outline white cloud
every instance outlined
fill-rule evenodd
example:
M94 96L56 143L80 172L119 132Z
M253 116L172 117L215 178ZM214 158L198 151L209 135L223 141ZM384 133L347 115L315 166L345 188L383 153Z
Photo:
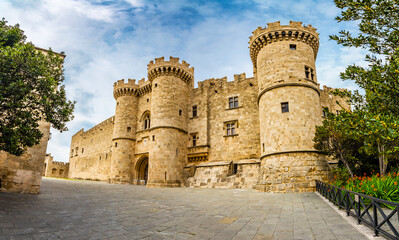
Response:
M144 5L144 1L142 0L124 0L131 5L133 7L143 7Z

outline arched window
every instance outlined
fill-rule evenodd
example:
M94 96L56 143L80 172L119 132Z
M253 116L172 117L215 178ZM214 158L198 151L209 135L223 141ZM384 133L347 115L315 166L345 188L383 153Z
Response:
M150 127L150 116L151 115L147 114L146 115L144 118L144 122L143 129L149 129Z

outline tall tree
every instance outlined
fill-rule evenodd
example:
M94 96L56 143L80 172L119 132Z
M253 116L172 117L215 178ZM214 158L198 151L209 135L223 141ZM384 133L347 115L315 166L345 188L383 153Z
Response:
M368 66L364 67L356 65L351 65L340 75L342 80L351 80L356 82L360 88L364 89L365 94L360 94L357 90L353 93L343 92L339 95L349 97L353 107L353 114L348 115L348 120L350 117L355 125L352 132L361 138L365 137L365 149L370 152L376 145L379 158L381 175L385 174L389 159L396 156L394 153L399 151L399 133L397 124L399 117L399 0L335 0L336 6L341 9L341 15L336 17L337 22L350 21L358 23L358 30L355 34L344 30L339 32L339 35L333 35L329 37L344 46L360 48L367 50L365 57Z
M16 155L20 155L24 153L27 147L31 147L39 143L43 135L39 129L39 121L46 121L51 123L52 127L60 131L67 131L66 122L70 121L73 117L74 102L67 100L64 85L61 85L64 79L63 60L64 58L50 50L44 51L36 49L32 43L26 41L26 37L18 24L14 26L7 25L7 21L3 18L0 22L0 150Z

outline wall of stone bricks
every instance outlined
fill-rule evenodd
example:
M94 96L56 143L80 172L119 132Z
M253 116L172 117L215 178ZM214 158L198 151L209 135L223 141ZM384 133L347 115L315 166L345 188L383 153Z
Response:
M20 157L0 151L0 191L4 192L29 193L38 194L40 190L40 184L42 177L44 161L45 160L47 145L50 134L50 124L46 122L39 122L39 130L44 134L39 144L27 149L27 152Z
M197 133L199 139L197 145L201 146L205 145L209 146L209 152L208 161L228 161L254 158L258 157L260 152L259 135L259 121L258 108L256 99L257 95L257 84L254 78L246 78L244 74L235 75L234 81L227 81L227 78L215 79L209 79L198 83L198 88L193 91L191 105L197 105L199 117L190 119L189 126L190 139L189 146L192 146L192 139L191 134ZM236 125L236 135L232 136L227 136L226 124L233 121ZM229 97L238 97L238 108L229 108Z
M258 182L254 189L269 192L304 192L315 191L315 180L327 180L329 168L327 161L324 156L317 153L305 152L298 152L296 153L289 153L273 155L263 158L261 163Z
M69 162L70 164L69 177L71 178L106 181L109 179L110 163L112 152L112 141L114 117L110 117L101 123L86 131L82 129L73 136L71 142L71 146Z
M335 114L341 110L341 105L344 109L348 110L351 110L350 104L344 99L340 97L335 95L331 92L335 90L336 89L325 86L322 87L324 88L320 90L320 98L321 106L323 107L327 107L329 111ZM345 89L340 89L343 90ZM336 103L338 102L339 104Z
M230 161L222 161L216 162L216 161L198 164L195 169L195 173L194 176L189 176L185 182L185 186L189 187L212 188L239 188L250 189L254 188L258 180L260 160L249 159L248 160L236 161L236 172L233 172L234 167L234 163ZM187 171L190 169L186 168L185 170Z
M52 154L46 154L45 160L43 168L43 176L49 177L68 178L69 172L69 163L68 163L53 161L53 156L50 155Z

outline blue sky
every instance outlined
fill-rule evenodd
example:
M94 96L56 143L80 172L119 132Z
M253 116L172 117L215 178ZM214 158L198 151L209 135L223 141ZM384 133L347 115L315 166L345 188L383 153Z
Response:
M112 86L116 80L124 78L140 79L146 78L148 62L156 57L173 56L185 60L195 68L195 82L202 81L209 78L218 78L226 76L232 81L234 74L245 72L248 78L253 75L248 46L249 37L258 26L264 26L268 23L278 21L285 25L291 20L301 21L306 25L310 24L318 29L320 36L320 47L316 67L319 85L352 89L357 88L352 82L340 81L339 75L349 63L364 64L362 50L344 48L329 40L329 35L338 33L341 29L352 30L357 27L353 24L337 23L334 19L339 13L332 0L248 0L203 1L187 0L175 1L123 0L118 1L82 0L1 0L0 5L0 13L11 24L19 23L29 40L37 46L65 52L67 56L65 63L65 82L68 98L77 101L74 120L67 124L69 131L60 133L52 129L52 136L48 146L47 152L55 156L55 161L68 161L71 136L82 128L87 130L115 113L115 102L112 95Z

